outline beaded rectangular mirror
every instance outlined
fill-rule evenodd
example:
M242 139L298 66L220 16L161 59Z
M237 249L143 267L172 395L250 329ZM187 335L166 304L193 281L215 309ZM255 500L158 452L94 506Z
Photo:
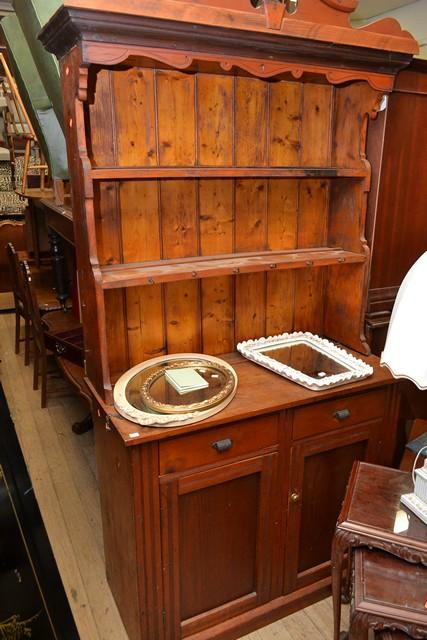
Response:
M247 358L311 390L319 390L340 385L367 377L373 373L373 369L363 361L325 339L307 332L296 332L291 334L287 334L243 342L237 345L238 351Z

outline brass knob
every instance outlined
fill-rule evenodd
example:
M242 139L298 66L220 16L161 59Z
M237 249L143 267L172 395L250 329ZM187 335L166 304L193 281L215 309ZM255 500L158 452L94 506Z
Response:
M295 491L296 492L291 493L291 494L290 498L292 503L297 503L300 501L300 497L301 497L299 493Z

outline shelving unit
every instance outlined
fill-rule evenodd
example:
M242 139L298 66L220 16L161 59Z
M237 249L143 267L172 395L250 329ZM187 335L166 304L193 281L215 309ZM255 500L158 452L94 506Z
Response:
M366 152L367 124L376 115L399 70L408 64L418 46L393 20L354 30L348 20L355 0L299 0L296 14L287 13L286 3L264 0L257 9L247 0L159 0L140 3L86 0L66 0L40 38L60 59L72 187L88 383L94 398L94 418L108 578L131 640L229 640L326 595L330 585L330 546L349 471L355 459L390 464L396 430L396 395L392 379L369 354L363 330L370 251L364 235L371 168ZM239 381L236 395L224 411L200 423L166 430L139 426L119 417L113 405L113 383L130 367L163 353L200 352L224 357L235 368ZM235 354L237 342L295 330L312 331L365 355L375 371L372 378L320 393L301 388ZM232 447L220 456L211 444L226 438Z

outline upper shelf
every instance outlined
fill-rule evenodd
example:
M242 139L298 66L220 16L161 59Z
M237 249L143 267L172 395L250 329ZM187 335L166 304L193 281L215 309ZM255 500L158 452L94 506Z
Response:
M328 266L345 263L363 263L366 259L365 255L346 251L339 248L320 247L307 249L280 251L255 252L230 255L218 255L158 261L108 265L100 267L102 276L101 281L102 289L111 289L143 285L149 285L161 283L211 277L223 275L235 275L249 273L287 269Z
M156 167L102 167L94 168L90 171L90 175L93 180L128 180L156 178L205 178L226 177L230 178L251 177L272 178L276 177L291 178L327 178L342 177L363 179L369 177L369 170L363 167L359 168L329 167L210 167L199 167L193 166L181 167L173 166L169 167L158 166Z

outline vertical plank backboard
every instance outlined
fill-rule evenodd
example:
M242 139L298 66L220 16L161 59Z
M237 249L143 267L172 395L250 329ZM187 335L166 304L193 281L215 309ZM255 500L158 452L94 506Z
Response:
M268 99L268 83L257 79L251 78L237 77L235 81L235 165L240 166L265 166L268 160L267 145Z
M265 335L266 319L266 273L253 273L251 274L244 274L235 276L236 280L235 323L235 337L236 343L248 339L261 337Z
M333 88L328 85L305 84L303 91L302 124L301 149L301 162L303 166L331 166L331 139Z
M116 109L115 114L116 128L117 158L119 166L152 166L157 164L156 131L154 88L154 70L137 68L124 71L118 71L114 73L114 88L116 96L127 96L120 100L120 107Z
M300 162L301 134L301 107L302 87L301 83L283 82L278 82L270 84L270 103L269 152L269 166L298 166Z
M202 166L232 166L233 158L233 81L232 77L200 74L197 77L197 154L198 164Z
M235 251L254 251L266 249L267 243L268 180L258 180L245 179L236 181L235 208ZM265 315L266 273L256 273L236 276L235 311L235 336L236 342L247 339L262 336L265 332Z
M268 180L264 179L240 179L235 181L235 223L236 251L253 251L266 249L267 239L267 215L268 193Z
M131 287L126 290L127 325L130 365L133 366L147 359L158 356L166 352L166 342L164 322L164 311L162 285L155 285L147 287Z
M161 226L162 258L178 258L198 255L199 244L198 235L197 204L196 181L191 179L178 179L176 180L162 180L160 184L160 204Z
M156 82L158 125L159 151L159 161L161 165L170 166L194 166L196 157L195 132L195 76L175 71L167 71L157 70L156 75Z
M275 250L292 249L297 247L299 180L292 180L270 179L269 184L268 213L268 249ZM267 273L266 310L266 335L275 335L288 331L292 331L294 318L295 274L292 270L283 270L285 271Z
M123 263L161 259L161 247L159 223L159 212L158 199L159 185L157 180L145 180L143 181L126 181L121 183L119 193L120 197L121 229L123 248Z
M300 269L295 272L295 305L294 330L299 331L308 331L322 335L324 328L324 305L323 307L324 295L325 277L324 268L309 269Z
M152 180L137 182L125 182L121 184L120 194L123 246L123 262L134 262L146 260L158 260L161 256L158 197L159 187L158 181ZM148 358L157 356L165 351L165 331L163 323L163 299L161 286L142 287L132 287L126 290L127 327L130 364L132 366Z
M329 196L329 182L326 180L312 180L305 179L300 181L299 206L298 229L298 248L304 248L325 246L327 242L328 216Z
M166 317L167 351L170 353L185 352L200 352L201 348L200 305L200 300L199 281L190 281L169 283L165 285L165 305Z
M273 250L293 249L297 247L298 216L299 198L299 181L291 179L270 179L268 182L268 212L267 237L268 249Z
M95 162L102 166L115 165L117 160L116 146L114 141L115 131L115 111L114 88L112 72L103 70L98 73L96 80L96 89L93 103L89 108L91 139L91 151ZM95 185L94 192L94 202L95 224L98 249L98 257L101 264L111 264L121 262L123 258L119 203L118 198L118 185L114 182L103 182ZM124 294L122 290L105 292L105 304L107 343L110 347L109 356L110 373L113 377L126 370L129 366ZM111 126L104 126L107 122Z
M195 78L181 73L157 71L157 101L158 107L160 163L166 165L194 165L196 157L195 150ZM165 180L160 182L160 205L162 252L162 258L176 258L199 255L198 202L197 180L182 179L184 180ZM198 282L176 282L165 286L165 322L167 351L173 353L184 351L200 351L201 343L200 302L200 287Z
M234 224L234 180L199 180L200 237L201 255L228 254L233 252ZM234 282L232 276L205 279L201 281L201 301L203 348L203 352L213 354L220 354L232 351L234 347Z
M116 108L115 115L117 134L117 162L119 166L152 166L157 164L157 154L154 73L152 69L134 68L126 71L115 71L114 76L114 87L120 108ZM121 183L119 195L123 252L123 262L132 262L161 259L159 219L158 184L154 179L145 181L126 181ZM163 323L163 305L162 290L160 286L154 287L133 287L125 290L126 321L130 366L163 352L165 347L165 333ZM127 95L127 100L118 99L122 95ZM154 325L156 329L146 330Z

